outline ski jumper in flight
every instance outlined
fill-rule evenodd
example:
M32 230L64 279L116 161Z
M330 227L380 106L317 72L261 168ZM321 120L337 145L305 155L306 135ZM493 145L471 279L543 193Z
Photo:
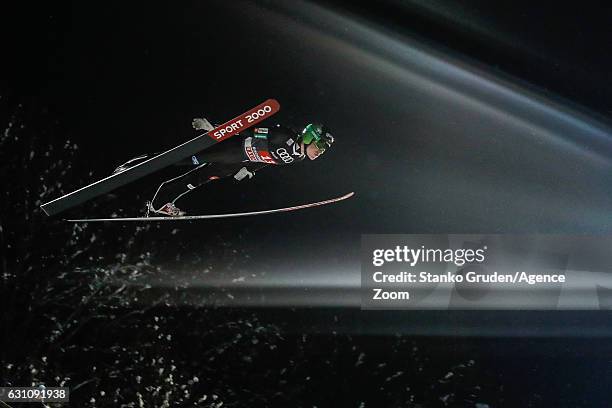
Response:
M160 184L152 199L147 204L147 215L151 213L164 216L182 216L186 213L178 208L176 202L191 192L211 181L231 177L240 180L253 177L256 171L264 167L295 164L305 159L315 160L333 144L334 138L322 124L308 124L300 133L286 126L262 127L251 128L200 152L177 164L189 167L187 171ZM116 168L113 174L126 170L153 156L146 154L134 158ZM205 119L197 118L191 123L195 129L209 131L215 128Z

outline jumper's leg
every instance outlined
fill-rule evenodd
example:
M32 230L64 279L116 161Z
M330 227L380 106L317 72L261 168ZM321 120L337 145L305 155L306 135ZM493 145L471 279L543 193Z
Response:
M177 208L175 204L177 200L183 197L197 188L213 180L220 179L215 174L215 170L210 163L204 163L174 178L167 180L160 184L153 197L147 205L147 215L151 212L159 213L165 207L172 212L182 212Z

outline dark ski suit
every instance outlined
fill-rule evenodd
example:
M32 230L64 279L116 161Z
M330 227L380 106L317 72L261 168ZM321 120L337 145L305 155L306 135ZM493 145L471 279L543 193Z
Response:
M213 180L234 176L238 180L252 176L255 171L270 165L289 165L303 160L306 156L300 145L300 133L280 125L272 127L261 127L251 128L198 153L187 160L182 161L179 165L192 167L189 171L163 183L158 190L153 200L153 205L156 209L169 202L174 202L195 189Z

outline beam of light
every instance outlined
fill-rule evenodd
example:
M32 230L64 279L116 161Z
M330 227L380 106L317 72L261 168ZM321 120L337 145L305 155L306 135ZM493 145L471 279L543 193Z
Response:
M306 2L297 1L288 6L278 5L282 12L265 11L265 20L289 36L298 34L314 48L331 51L337 58L350 61L353 65L365 70L372 71L407 88L417 87L426 92L461 106L468 106L475 110L523 128L525 133L588 158L604 166L610 166L612 154L612 128L567 106L567 101L555 100L541 95L510 79L441 51L437 50L415 39L397 36L373 25Z
M129 287L137 291L152 289L157 297L161 292L169 294L168 300L178 305L234 307L326 307L361 308L360 276L353 273L354 269L336 270L333 274L326 270L319 269L314 271L287 271L272 273L262 273L250 271L249 274L238 274L221 271L214 274L206 273L196 270L166 271L160 276L152 277L144 274L138 281L116 280L116 285ZM608 273L573 270L567 270L568 281L557 289L560 293L555 310L598 310L612 308L612 275ZM520 290L538 291L534 288L510 287L493 285L487 297L478 300L477 305L478 310L514 310L518 307L512 298L512 292ZM450 299L456 291L454 284L437 284L429 299L423 302L415 309L432 310L446 309ZM146 302L146 296L141 296L141 301ZM522 305L528 310L529 305Z

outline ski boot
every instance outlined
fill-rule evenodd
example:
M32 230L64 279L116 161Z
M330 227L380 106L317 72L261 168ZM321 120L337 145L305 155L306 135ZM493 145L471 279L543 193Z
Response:
M178 217L183 216L187 213L181 210L172 203L167 203L160 208L156 210L151 202L147 202L147 218L149 215L149 213L159 214L159 215L171 217Z

